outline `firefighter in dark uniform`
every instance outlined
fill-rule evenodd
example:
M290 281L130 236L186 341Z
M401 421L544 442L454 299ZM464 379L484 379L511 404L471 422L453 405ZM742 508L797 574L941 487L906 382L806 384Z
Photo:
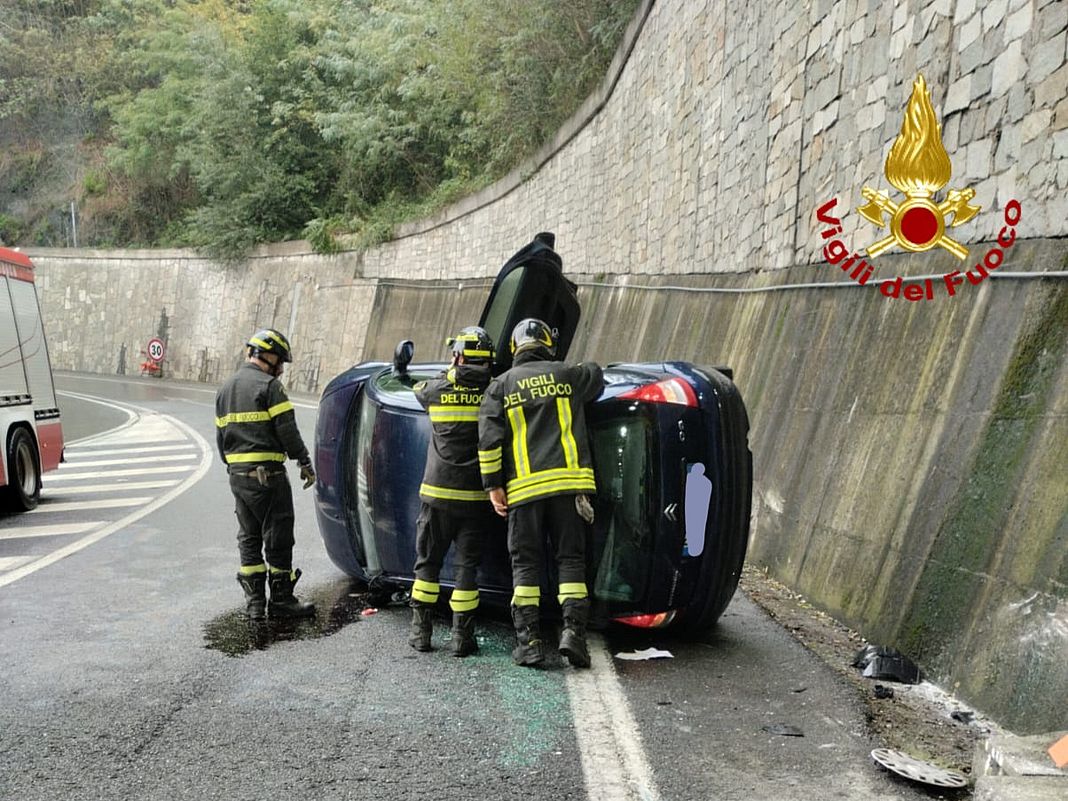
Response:
M237 578L246 595L248 616L254 620L263 620L266 608L274 618L308 617L315 613L314 604L299 602L292 590L302 571L292 568L294 516L292 494L284 465L287 455L298 462L305 490L316 480L311 460L297 427L294 410L279 379L286 363L292 361L289 340L276 330L266 329L259 331L246 342L247 362L221 387L216 396L217 448L227 468L239 526L238 541L241 563ZM266 584L270 584L270 601L267 605Z
M429 414L433 431L420 493L421 507L417 525L415 576L411 597L412 619L409 644L418 651L431 651L432 611L440 595L439 575L448 547L454 542L455 587L449 600L453 613L450 652L460 658L479 650L474 635L474 615L479 603L477 574L484 538L493 516L487 493L483 488L478 463L478 413L485 389L491 379L490 365L494 356L493 344L485 329L473 326L465 328L448 342L453 354L451 366L437 378L414 385L416 397Z
M540 633L540 573L546 536L550 539L559 573L558 599L564 616L559 650L575 668L591 666L585 635L589 611L585 555L586 523L592 522L592 508L588 496L596 491L583 405L597 397L604 387L602 369L595 363L573 365L553 359L556 347L550 327L540 319L521 320L512 333L513 367L495 379L487 389L479 417L479 461L484 484L496 512L508 518L508 542L513 574L512 616L519 642L512 655L517 665L534 666L544 661Z

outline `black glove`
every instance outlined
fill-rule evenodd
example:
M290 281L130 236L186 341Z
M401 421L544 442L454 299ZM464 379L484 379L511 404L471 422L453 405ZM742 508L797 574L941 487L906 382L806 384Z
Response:
M300 471L300 476L303 481L303 489L306 489L310 487L315 483L316 475L310 459L305 462L299 463Z

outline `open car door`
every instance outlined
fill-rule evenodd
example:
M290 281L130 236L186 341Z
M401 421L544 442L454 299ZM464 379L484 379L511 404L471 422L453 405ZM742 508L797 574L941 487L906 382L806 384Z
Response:
M537 234L533 241L521 249L506 262L498 274L478 324L488 332L496 346L497 355L494 367L494 374L500 374L512 366L510 343L511 332L521 320L532 317L544 320L552 330L557 344L555 359L565 359L578 326L580 311L575 284L565 278L562 272L562 260L554 249L554 234L545 232Z

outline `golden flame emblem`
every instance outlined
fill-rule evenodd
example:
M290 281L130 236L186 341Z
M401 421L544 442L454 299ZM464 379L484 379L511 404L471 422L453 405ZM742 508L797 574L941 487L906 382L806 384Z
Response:
M981 207L968 204L976 194L973 188L948 190L945 201L936 204L931 197L950 181L952 170L950 160L941 139L941 127L935 115L925 78L920 73L914 83L900 132L885 161L885 174L888 181L908 198L900 204L894 203L886 193L863 186L862 195L868 202L857 210L863 217L881 228L889 227L890 234L867 248L867 256L876 257L895 244L908 251L922 252L940 245L962 261L968 256L968 248L946 235L947 217L952 214L951 228L966 222L979 212Z

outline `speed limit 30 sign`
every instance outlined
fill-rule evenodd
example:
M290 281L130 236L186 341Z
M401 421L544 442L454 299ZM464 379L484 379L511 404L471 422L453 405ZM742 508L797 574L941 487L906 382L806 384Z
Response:
M149 359L158 363L163 360L165 353L165 347L163 342L159 337L154 337L147 342L146 349L146 353Z

